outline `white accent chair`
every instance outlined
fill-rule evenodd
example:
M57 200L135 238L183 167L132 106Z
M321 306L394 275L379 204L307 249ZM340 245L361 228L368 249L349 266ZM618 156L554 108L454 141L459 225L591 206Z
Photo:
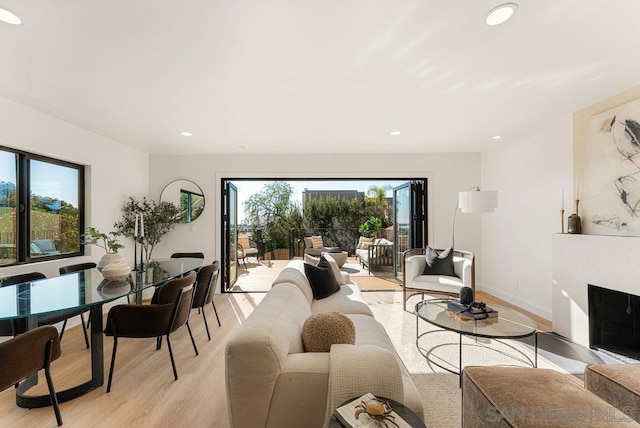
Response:
M423 273L426 265L425 248L409 249L403 253L402 267L403 275L403 309L406 310L406 303L407 299L416 294L421 294L423 299L425 294L440 294L452 296L459 296L460 290L463 286L471 287L475 291L475 266L473 253L461 250L454 250L453 263L456 276L432 275L424 275ZM439 253L444 250L435 250Z

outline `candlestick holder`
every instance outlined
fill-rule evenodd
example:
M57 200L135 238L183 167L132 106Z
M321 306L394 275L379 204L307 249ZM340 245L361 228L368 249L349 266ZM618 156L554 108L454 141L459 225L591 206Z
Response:
M563 209L560 210L561 216L561 234L564 234L564 216L565 210Z

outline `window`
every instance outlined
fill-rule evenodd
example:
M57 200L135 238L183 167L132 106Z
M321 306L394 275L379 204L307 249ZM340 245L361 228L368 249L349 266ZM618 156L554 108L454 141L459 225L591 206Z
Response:
M80 236L84 228L84 209L83 205L84 185L84 170L83 166L28 153L0 147L0 266L75 256L82 254Z

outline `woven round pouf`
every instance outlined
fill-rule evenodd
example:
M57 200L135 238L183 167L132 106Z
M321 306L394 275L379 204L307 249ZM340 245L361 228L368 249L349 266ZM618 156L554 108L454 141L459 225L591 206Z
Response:
M342 313L338 312L321 312L309 316L304 322L302 330L302 340L306 352L329 352L332 344L355 344L355 327L352 321Z

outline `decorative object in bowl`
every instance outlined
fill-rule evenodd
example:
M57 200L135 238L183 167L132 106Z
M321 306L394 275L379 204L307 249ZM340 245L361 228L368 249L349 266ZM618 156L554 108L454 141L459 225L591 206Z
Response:
M104 278L110 281L117 281L125 279L129 275L131 271L130 266L126 262L122 261L118 261L116 262L110 263L103 267L102 272L101 272Z

